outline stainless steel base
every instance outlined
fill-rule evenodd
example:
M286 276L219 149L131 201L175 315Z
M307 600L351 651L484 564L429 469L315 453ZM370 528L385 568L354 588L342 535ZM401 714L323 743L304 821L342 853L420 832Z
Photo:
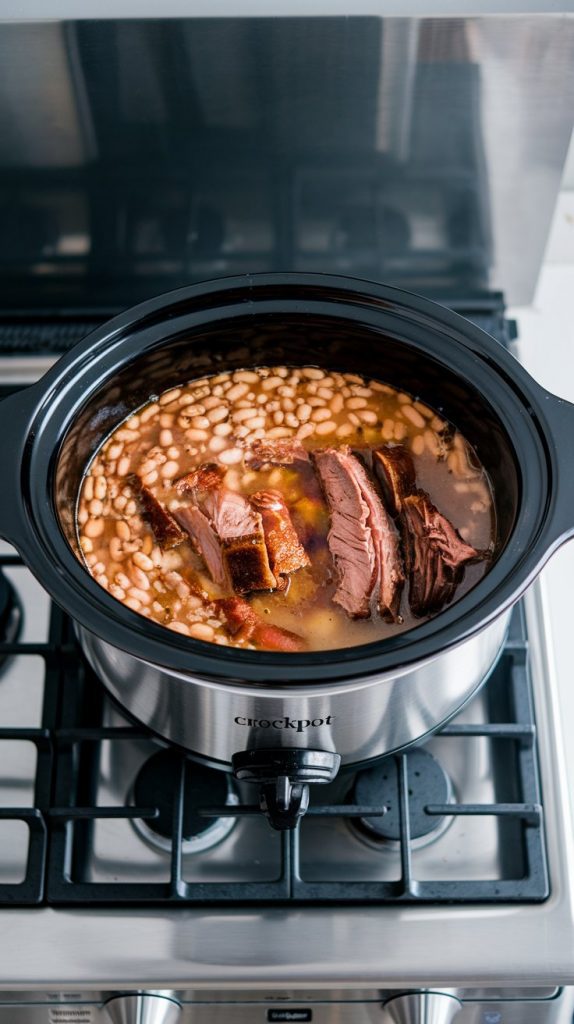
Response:
M399 749L434 731L462 707L491 672L503 643L511 614L502 614L484 630L434 658L396 673L354 680L347 683L273 689L273 679L266 689L177 673L143 661L117 649L78 625L78 639L93 669L115 698L134 716L163 737L213 761L228 764L238 751L274 747L288 747L337 752L344 764L358 764Z

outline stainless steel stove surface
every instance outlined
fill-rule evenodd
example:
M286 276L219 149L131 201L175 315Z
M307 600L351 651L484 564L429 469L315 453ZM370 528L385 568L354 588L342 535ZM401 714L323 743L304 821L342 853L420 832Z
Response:
M251 789L160 744L145 730L123 718L74 647L71 623L41 595L34 594L35 608L41 599L42 614L26 615L23 636L5 647L15 652L0 681L0 742L4 750L0 800L4 843L0 847L0 904L137 904L274 903L285 904L406 903L533 902L546 900L549 890L523 613L517 608L503 656L485 688L449 726L420 747L354 774L347 773L315 793L310 810L298 831L280 834L272 830L254 803ZM8 554L5 573L27 605L28 573ZM34 856L27 869L28 847Z
M560 784L560 732L553 716L553 688L539 628L543 611L535 594L516 610L503 656L488 683L453 722L420 748L334 782L295 834L279 836L251 807L249 790L235 789L223 774L187 761L120 714L80 658L70 625L7 546L0 547L0 563L24 610L7 613L6 592L0 606L0 621L11 632L0 657L0 813L0 923L5 940L0 969L0 1022L138 1021L177 1020L291 1021L403 1020L410 1007L387 1001L406 989L441 989L436 1020L447 1020L453 1006L461 1023L570 1020L571 993L558 987L571 979L573 932L566 802ZM105 1003L124 989L161 996L153 1003L115 1005ZM204 818L197 812L208 805L227 816ZM170 834L186 837L172 848Z

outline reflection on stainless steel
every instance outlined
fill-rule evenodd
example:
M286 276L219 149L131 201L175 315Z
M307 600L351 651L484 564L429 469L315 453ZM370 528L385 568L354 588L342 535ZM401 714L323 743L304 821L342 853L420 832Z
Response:
M439 880L503 878L508 850L496 819L492 817L446 818L449 828L427 836L428 842L414 845L413 867L417 878ZM349 826L349 820L306 818L300 836L303 876L309 880L345 881L363 879L391 880L400 878L400 853L396 844L364 843ZM240 877L245 881L269 880L277 876L279 865L279 839L264 820L239 819L233 833L202 859L191 854L184 856L183 875L189 881L224 881ZM95 824L91 853L88 859L88 874L91 881L133 880L142 882L169 877L169 860L165 853L144 845L128 820L100 820ZM458 802L486 804L496 801L496 748L488 737L435 737L425 745L454 782ZM120 806L125 802L126 790L153 748L149 740L102 744L96 803L105 806ZM456 718L457 724L479 724L489 721L486 691L481 691ZM317 798L338 804L346 801L355 776L342 774ZM105 725L114 726L125 724L118 709L107 703ZM248 786L239 787L245 803L253 800Z
M421 991L398 996L393 998L384 1004L383 1018L391 1024L450 1024L463 1008L461 1003L453 994L442 992Z
M0 264L9 271L0 282L0 303L5 311L16 307L52 309L103 306L119 308L189 281L264 270L311 270L347 273L450 298L490 288L505 289L509 303L525 303L532 297L571 131L574 100L574 19L565 15L474 17L209 18L150 21L0 24L3 87L0 108L0 205L4 227Z
M399 748L435 729L459 709L487 677L498 656L508 625L509 613L504 613L484 630L428 662L404 669L402 673L330 685L295 687L285 691L257 689L172 672L144 662L106 643L78 625L77 630L80 643L93 669L123 706L157 733L200 755L228 764L235 752L252 748L290 746L298 748L332 750L341 755L343 765L358 763ZM249 727L249 721L273 721L287 718L297 721L322 724L314 728L274 730Z
M181 1019L181 1006L171 999L156 995L139 994L137 995L125 995L114 998L105 1004L104 1011L111 1024L174 1024Z

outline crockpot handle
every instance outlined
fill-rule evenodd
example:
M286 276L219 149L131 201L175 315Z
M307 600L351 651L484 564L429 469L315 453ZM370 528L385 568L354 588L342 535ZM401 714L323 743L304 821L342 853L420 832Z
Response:
M0 536L19 549L25 538L25 528L22 477L22 465L29 436L33 415L37 405L38 393L37 384L19 389L0 402Z
M555 464L555 478L552 483L551 506L549 511L546 538L548 555L561 544L574 536L574 404L545 391L544 398L546 415L550 426L550 438L552 445Z
M235 777L239 780L258 784L260 788L259 801L261 809L274 829L282 831L294 828L309 807L309 784L324 784L334 780L342 759L334 752L287 748L263 748L238 752L232 756L232 761Z

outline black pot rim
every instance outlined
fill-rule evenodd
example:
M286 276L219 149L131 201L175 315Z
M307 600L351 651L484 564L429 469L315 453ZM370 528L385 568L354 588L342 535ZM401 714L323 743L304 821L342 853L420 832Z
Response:
M525 590L565 534L556 506L558 465L557 444L547 399L560 401L547 394L497 341L457 314L418 295L375 283L330 275L285 273L219 279L170 292L134 307L95 330L65 355L41 380L23 393L25 427L18 448L21 457L19 514L9 537L52 597L77 621L106 642L144 661L183 673L229 682L281 687L326 683L386 675L430 659L479 632L511 606ZM134 331L167 341L182 316L197 318L198 326L210 317L253 316L272 305L279 314L282 308L324 313L368 323L389 316L459 343L450 352L450 369L472 364L473 382L505 425L519 466L523 467L522 500L512 536L490 571L467 594L436 617L405 633L363 646L301 654L249 651L215 645L181 636L131 611L103 590L79 562L61 531L54 503L53 476L59 445L81 407L115 368L133 360ZM285 293L283 299L271 297L279 290Z

